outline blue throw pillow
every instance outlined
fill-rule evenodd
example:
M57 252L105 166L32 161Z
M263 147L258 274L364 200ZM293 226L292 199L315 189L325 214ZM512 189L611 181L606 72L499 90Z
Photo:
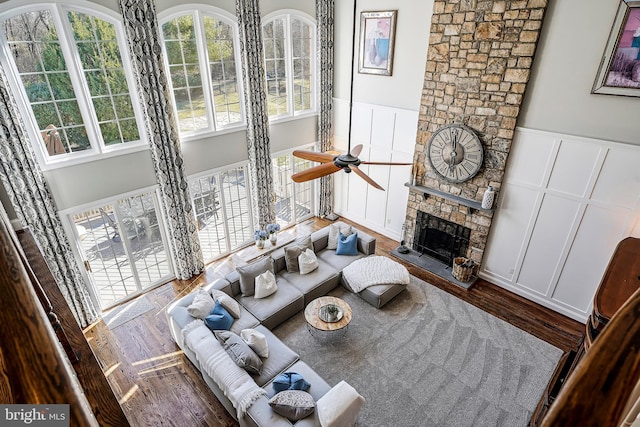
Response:
M336 255L358 255L357 242L357 233L354 233L348 236L345 236L340 232L337 244Z
M234 320L234 319L220 303L221 302L217 301L216 302L210 313L204 320L204 322L209 329L214 330L229 330Z
M293 372L286 372L277 376L274 380L272 385L275 392L278 393L285 390L297 390L308 391L311 385L307 382L304 379L300 374Z

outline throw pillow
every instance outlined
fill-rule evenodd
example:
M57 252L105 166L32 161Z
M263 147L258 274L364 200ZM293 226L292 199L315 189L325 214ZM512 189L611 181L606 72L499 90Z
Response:
M228 331L214 331L215 336L232 359L238 366L246 370L251 374L260 375L263 364L259 356L235 333Z
M310 249L313 250L313 246L312 241L310 236L300 239L295 243L284 248L285 254L285 261L288 273L293 273L298 272L299 268L298 259L299 255L306 249Z
M316 255L311 249L307 249L303 252L302 252L298 258L298 262L301 275L307 274L313 271L319 267Z
M279 375L274 379L272 384L273 388L276 393L286 390L297 390L308 391L311 386L300 374L293 372L286 372Z
M357 242L357 233L352 234L348 236L344 236L341 232L340 234L336 251L336 255L358 255Z
M209 315L203 320L206 326L213 331L218 330L229 330L233 323L234 319L224 308L219 302L215 302L215 304Z
M241 293L245 297L254 295L255 289L255 278L267 271L274 273L273 259L269 256L267 256L257 261L244 266L236 267L239 274L239 278Z
M265 335L260 332L253 329L245 329L241 331L240 336L249 346L253 351L257 353L260 357L265 358L269 357L269 352L267 340Z
M287 390L279 393L269 400L269 404L274 412L287 418L291 421L297 421L306 417L313 413L315 410L315 402L312 396L307 392L299 390Z
M209 315L211 311L215 304L215 302L209 293L202 289L200 289L195 296L193 302L187 307L187 311L192 317L196 318L203 319Z
M239 303L234 299L224 292L216 289L211 289L211 295L214 301L219 301L224 308L235 318L238 319L241 315L241 311Z
M258 299L267 297L271 295L277 291L277 287L275 275L271 271L267 271L262 274L256 277L255 281L254 298Z
M346 224L329 224L329 233L328 240L327 249L336 250L337 248L337 243L340 232L341 233L346 236L350 235L354 232L351 226Z

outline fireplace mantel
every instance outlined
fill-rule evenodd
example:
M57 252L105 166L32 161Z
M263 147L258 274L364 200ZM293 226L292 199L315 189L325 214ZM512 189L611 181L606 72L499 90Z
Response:
M468 213L470 214L472 210L476 210L488 212L491 212L495 209L486 209L481 206L481 202L465 198L449 193L444 192L439 190L423 186L417 185L412 185L408 183L403 184L411 189L412 189L422 193L425 199L430 195L432 195L455 202L466 207L467 207Z

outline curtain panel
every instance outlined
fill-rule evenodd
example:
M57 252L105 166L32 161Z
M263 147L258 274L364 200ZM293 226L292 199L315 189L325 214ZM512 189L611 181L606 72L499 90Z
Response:
M333 113L332 109L333 103L334 57L334 22L335 0L316 0L317 40L317 60L319 71L319 88L320 112L318 124L319 142L319 149L323 152L333 149ZM319 203L318 216L323 217L332 214L333 205L333 184L332 175L320 178Z
M270 145L266 88L266 77L263 61L263 52L262 31L258 0L236 0L236 15L238 20L240 40L240 45L247 125L247 140L249 159L249 176L251 192L251 199L254 212L255 226L264 230L267 224L275 222L275 215L272 162Z
M9 88L4 70L0 66L0 178L21 223L30 228L41 250L49 268L78 323L82 328L97 320L97 310L91 299L85 282L76 262L49 188L37 162L23 122L19 114L15 99Z
M171 245L173 250L177 277L182 280L188 279L204 270L204 262L198 236L195 215L192 208L179 142L176 118L171 104L168 84L162 61L162 51L157 18L153 0L120 0L120 5L132 59L138 83L138 88L145 112L145 122L157 181L160 189L162 205L168 224Z

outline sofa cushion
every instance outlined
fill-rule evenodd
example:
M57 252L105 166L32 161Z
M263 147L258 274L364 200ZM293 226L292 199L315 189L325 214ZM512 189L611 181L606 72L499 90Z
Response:
M352 263L352 262L365 256L364 254L360 252L356 255L351 256L345 255L336 255L336 252L334 251L325 250L317 254L318 259L321 261L320 264L325 263L329 265L337 271L341 271L348 265Z
M214 301L218 301L234 318L238 319L241 315L240 306L236 300L235 300L223 291L215 289L211 289L210 292L212 297Z
M345 236L350 236L353 232L352 226L347 224L341 223L334 223L329 225L329 234L327 246L327 249L332 250L337 250L339 235L341 234Z
M205 317L204 322L207 327L213 331L220 330L229 330L233 323L234 319L223 307L220 302L215 302L215 304L209 315Z
M337 244L336 255L349 255L353 256L358 254L357 241L357 232L350 235L346 236L341 233L340 232Z
M304 379L302 375L296 372L290 371L282 373L275 378L272 383L273 389L278 393L285 390L297 390L308 391L311 385Z
M245 329L241 331L240 336L254 352L263 358L267 358L269 354L268 342L264 334L254 329Z
M282 322L300 311L304 308L304 303L303 294L297 289L290 284L283 282L279 277L278 282L278 291L275 293L265 298L257 299L252 296L248 297L242 296L237 297L238 302L242 305L264 325L269 328L273 328Z
M297 421L310 415L315 411L315 402L312 396L307 392L300 390L286 390L277 394L269 400L269 404L275 412L285 417L291 421Z
M259 356L235 333L228 331L215 331L214 334L225 350L237 365L251 374L255 374L259 375L262 369L263 364Z
M277 291L276 277L273 272L267 270L267 271L257 276L255 280L255 289L254 298L258 299L267 297L271 295Z
M252 376L258 386L262 387L269 383L280 373L288 369L298 360L299 356L270 331L265 327L261 325L255 328L256 331L261 333L265 336L269 350L269 357L262 360L263 365L260 376Z
M215 304L215 301L212 297L210 293L201 288L197 292L192 303L187 306L187 311L193 318L204 319L210 314Z
M289 245L284 248L285 260L286 267L287 271L291 273L299 271L299 266L298 257L305 249L309 249L313 250L313 246L312 241L310 236L297 240L294 244Z
M255 287L255 278L259 275L267 271L274 273L273 262L271 257L267 256L255 262L237 268L239 276L240 288L242 296L245 297L254 295Z
M310 273L305 275L297 273L282 273L279 283L282 284L286 283L298 289L304 296L305 305L314 299L327 293L340 284L340 272L327 263L319 263L319 267ZM335 257L335 252L331 251Z
M304 377L305 381L309 383L310 387L307 391L313 396L316 401L319 399L331 389L331 386L309 366L303 361L299 360L286 370L288 371L297 373ZM272 382L264 386L268 397L272 397L277 393L273 386L273 382Z
M314 252L310 249L306 249L306 250L302 252L298 258L298 262L301 276L307 274L313 271L318 268L319 264L318 263L317 257Z

